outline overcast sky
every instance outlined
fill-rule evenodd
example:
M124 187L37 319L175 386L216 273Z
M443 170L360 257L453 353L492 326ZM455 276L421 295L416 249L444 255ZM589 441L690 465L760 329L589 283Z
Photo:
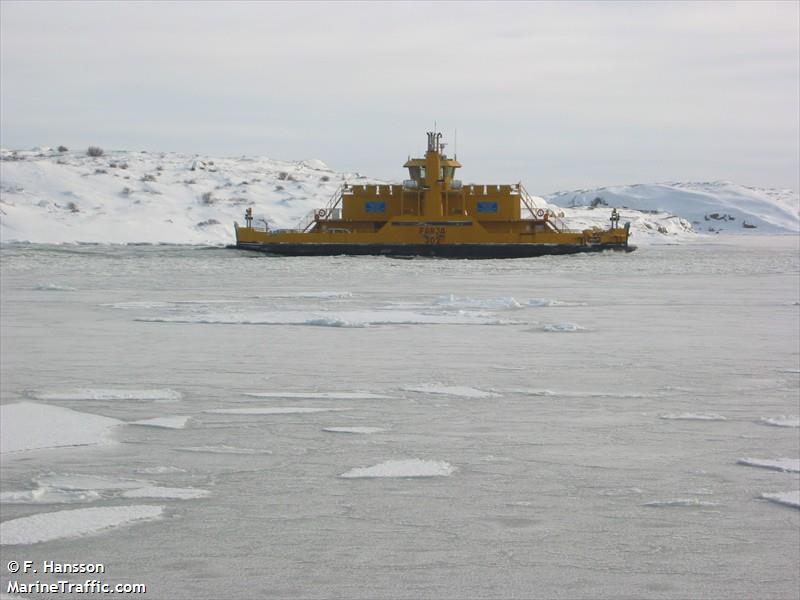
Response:
M397 181L407 154L421 154L435 121L453 148L456 131L463 180L486 183L523 182L534 193L626 183L725 179L756 186L800 188L800 7L798 1L737 3L719 2L455 3L17 2L2 0L0 4L0 144L6 148L28 148L39 145L192 152L220 155L260 154L280 159L320 158L332 167Z

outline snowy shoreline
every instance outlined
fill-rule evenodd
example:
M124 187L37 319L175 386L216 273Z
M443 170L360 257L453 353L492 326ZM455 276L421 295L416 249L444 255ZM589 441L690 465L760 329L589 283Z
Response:
M117 245L222 247L234 243L233 222L242 221L245 208L252 206L257 227L267 221L271 228L292 228L313 209L326 205L342 184L387 184L358 173L336 172L320 160L284 161L261 157L212 157L175 153L110 151L92 158L83 151L59 152L48 147L26 151L0 150L0 243ZM800 197L795 191L752 188L729 182L639 184L554 193L534 198L537 205L555 210L571 229L608 228L611 207L619 209L622 222L631 222L631 242L638 245L706 242L718 233L750 235L800 234Z

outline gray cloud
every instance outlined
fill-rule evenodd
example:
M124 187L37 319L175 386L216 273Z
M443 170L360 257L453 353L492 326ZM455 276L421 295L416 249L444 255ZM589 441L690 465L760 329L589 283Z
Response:
M561 188L676 179L726 179L756 185L800 188L800 125L797 106L800 102L800 5L794 2L586 3L139 3L20 3L0 2L0 129L4 147L99 144L108 147L230 154L257 153L285 159L318 156L336 167L388 178L401 177L399 166L407 154L421 152L425 132L436 120L447 135L457 128L464 180L495 182L524 180L530 189L542 193Z

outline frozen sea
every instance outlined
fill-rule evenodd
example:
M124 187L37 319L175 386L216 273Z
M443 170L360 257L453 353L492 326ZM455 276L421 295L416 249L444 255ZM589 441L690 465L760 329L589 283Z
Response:
M2 525L2 593L9 582L56 581L64 575L9 575L7 561L103 562L106 583L144 582L148 598L797 598L800 591L800 473L800 249L797 236L716 238L702 243L640 248L637 252L495 261L399 260L375 257L275 258L215 247L2 246Z

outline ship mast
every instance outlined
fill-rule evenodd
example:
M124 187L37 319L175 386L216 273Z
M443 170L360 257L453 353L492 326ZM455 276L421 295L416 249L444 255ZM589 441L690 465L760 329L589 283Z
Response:
M442 134L434 132L427 132L428 142L425 158L426 173L425 182L426 189L424 195L424 215L426 218L437 217L442 217L443 213L442 198L442 193L444 190L444 181L442 176L440 147Z

